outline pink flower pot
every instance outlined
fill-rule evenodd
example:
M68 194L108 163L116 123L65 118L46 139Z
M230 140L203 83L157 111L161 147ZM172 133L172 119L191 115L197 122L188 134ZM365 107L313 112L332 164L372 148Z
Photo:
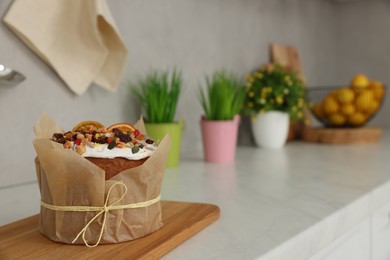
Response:
M236 115L233 120L215 121L210 121L202 117L201 122L201 126L203 141L203 146L205 161L212 163L230 163L234 162L235 158L235 154L237 142L238 127L240 120L240 116Z

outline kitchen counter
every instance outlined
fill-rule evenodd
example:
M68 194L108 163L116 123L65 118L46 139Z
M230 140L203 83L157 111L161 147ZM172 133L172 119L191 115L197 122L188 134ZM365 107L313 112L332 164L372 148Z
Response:
M380 143L359 145L332 145L298 142L290 142L283 149L277 150L258 149L251 147L239 147L236 163L228 165L209 164L203 162L203 154L199 152L183 158L181 165L177 168L167 169L164 177L162 199L167 200L210 203L218 205L221 210L221 218L163 257L164 260L173 259L307 259L321 250L368 216L374 211L390 201L390 131L386 131ZM39 197L37 183L30 183L23 186L4 189L0 190L0 207L9 209L0 215L0 225L37 213L39 209Z
M218 205L222 211L220 219L164 257L164 259L306 259L319 251L390 200L390 131L386 131L380 144L333 145L299 142L289 142L284 149L276 150L257 149L250 147L242 147L238 149L236 163L231 165L204 164L201 153L186 158L178 169L168 169L164 178L162 195L164 199L197 202L205 202Z

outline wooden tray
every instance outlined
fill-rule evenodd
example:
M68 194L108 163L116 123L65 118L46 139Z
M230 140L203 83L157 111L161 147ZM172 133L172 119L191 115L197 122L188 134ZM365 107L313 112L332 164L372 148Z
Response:
M303 129L302 136L302 140L312 142L326 143L337 144L346 144L369 143L375 143L380 141L382 130L381 128L372 127L352 128L321 128L307 127Z
M217 206L209 204L166 201L161 201L162 213L164 226L159 230L151 234L133 241L125 242L117 244L99 245L94 248L88 248L83 245L71 245L54 242L48 239L39 232L38 227L39 214L1 227L0 228L0 259L4 260L9 259L156 259L164 255L220 217L220 211Z

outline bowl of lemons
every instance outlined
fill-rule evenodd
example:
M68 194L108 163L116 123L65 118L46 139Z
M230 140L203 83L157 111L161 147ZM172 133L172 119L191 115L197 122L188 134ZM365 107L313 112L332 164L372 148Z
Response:
M307 93L308 95L309 106L312 113L317 119L327 127L361 127L368 123L377 113L380 109L384 101L386 87L382 82L375 80L370 80L365 74L359 74L354 76L349 85L350 86L338 87L315 87L309 88Z

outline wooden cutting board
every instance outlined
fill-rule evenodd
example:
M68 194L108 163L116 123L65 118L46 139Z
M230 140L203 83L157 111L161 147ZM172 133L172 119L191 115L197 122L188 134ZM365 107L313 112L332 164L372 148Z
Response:
M271 62L276 63L278 63L296 72L300 75L304 74L303 73L299 54L298 49L292 46L282 44L272 43L270 46L270 52Z
M302 136L302 140L312 142L326 143L335 144L349 144L370 143L374 143L379 142L382 134L382 129L377 127L348 128L324 128L320 127L316 128L312 127L307 127L303 129Z
M220 214L220 210L217 206L209 204L166 201L161 201L162 213L164 226L160 230L139 239L118 244L100 245L94 248L88 248L83 245L71 245L54 242L41 235L38 229L39 214L1 227L0 228L0 259L4 260L13 259L123 259L158 259L201 230L219 218Z

